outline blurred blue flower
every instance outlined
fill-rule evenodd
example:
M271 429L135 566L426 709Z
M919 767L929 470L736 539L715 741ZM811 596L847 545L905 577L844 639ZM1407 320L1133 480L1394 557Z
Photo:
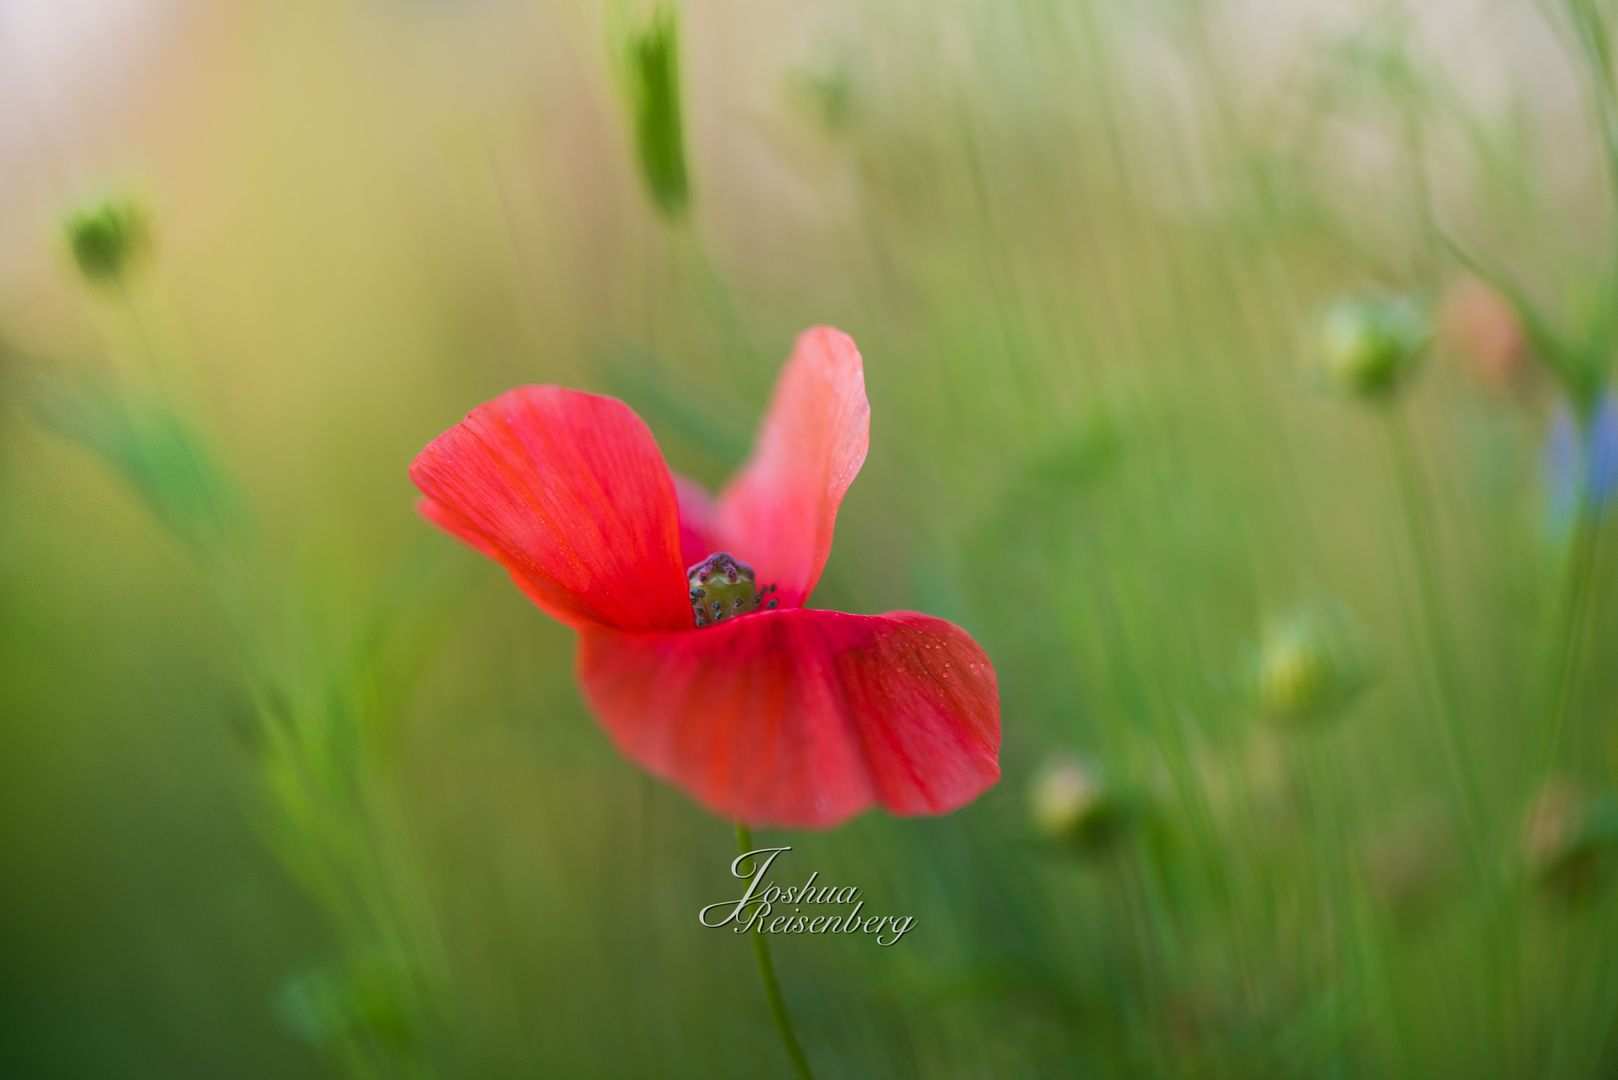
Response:
M1605 510L1618 492L1618 394L1608 387L1583 428L1566 402L1558 406L1544 454L1544 467L1549 498L1550 520L1553 534L1566 535L1578 513L1581 495L1588 498L1592 509L1599 514Z
M1589 491L1592 501L1599 507L1606 507L1618 491L1618 395L1609 388L1599 404L1589 437Z

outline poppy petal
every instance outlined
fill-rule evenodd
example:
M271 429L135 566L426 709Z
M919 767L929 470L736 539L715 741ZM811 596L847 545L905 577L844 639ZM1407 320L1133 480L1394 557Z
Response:
M699 483L677 472L672 472L678 501L681 558L687 569L721 549L717 536L717 504L706 488Z
M631 634L587 627L579 636L578 678L606 730L624 755L688 791L713 812L755 824L816 828L831 827L877 802L897 815L943 814L969 802L997 780L1000 734L997 680L989 659L967 633L945 621L906 611L871 617L808 609L786 609L741 617L702 630L674 635Z
M778 379L750 460L721 494L717 529L728 550L754 567L760 584L775 584L781 607L797 607L806 601L818 581L831 548L837 511L844 495L865 460L869 442L869 406L865 392L862 359L850 336L829 327L814 327L799 336L791 356Z
M692 620L680 553L677 503L673 482L649 429L631 409L615 399L549 386L518 388L475 408L463 421L431 442L413 462L409 475L427 498L419 505L424 517L504 565L517 585L544 611L570 626L602 625L637 631L689 630Z

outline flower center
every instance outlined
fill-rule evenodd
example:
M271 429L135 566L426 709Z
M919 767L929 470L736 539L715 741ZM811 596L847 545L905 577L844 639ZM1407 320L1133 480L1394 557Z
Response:
M700 628L751 612L776 608L778 601L768 596L776 590L774 584L758 591L753 568L725 552L718 552L689 568L687 574L695 625Z

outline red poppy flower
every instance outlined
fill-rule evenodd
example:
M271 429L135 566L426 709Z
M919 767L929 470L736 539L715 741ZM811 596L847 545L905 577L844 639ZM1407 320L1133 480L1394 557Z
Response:
M410 468L424 517L501 564L536 606L578 631L576 675L600 722L625 756L680 786L713 812L755 824L827 828L877 803L899 815L944 814L970 801L998 779L999 711L996 675L984 652L962 629L911 611L865 616L805 608L829 553L838 506L868 452L869 413L860 354L846 334L823 326L803 333L778 381L752 457L717 498L669 470L645 422L615 399L549 386L523 386L484 404L426 447Z

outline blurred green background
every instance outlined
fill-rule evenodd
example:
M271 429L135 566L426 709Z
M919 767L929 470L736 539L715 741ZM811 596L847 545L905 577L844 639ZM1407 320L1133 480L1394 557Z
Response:
M731 895L732 830L616 756L571 681L571 634L531 608L500 571L416 519L406 469L417 450L479 402L528 381L617 394L648 420L672 466L716 486L737 463L796 332L830 322L862 347L872 413L870 458L848 495L816 606L866 613L916 608L964 625L996 663L1003 705L1002 783L946 819L863 818L826 834L759 834L794 847L785 876L859 885L872 910L917 916L903 943L775 938L782 988L820 1077L1618 1077L1618 944L1615 540L1601 523L1618 464L1618 420L1601 404L1618 330L1618 98L1605 0L1335 4L1009 0L690 1L677 7L505 0L8 0L0 10L0 751L0 1075L22 1077L787 1076L746 941L698 926L696 909ZM1419 326L1387 344L1400 376L1386 393L1345 390L1327 320L1400 298Z

